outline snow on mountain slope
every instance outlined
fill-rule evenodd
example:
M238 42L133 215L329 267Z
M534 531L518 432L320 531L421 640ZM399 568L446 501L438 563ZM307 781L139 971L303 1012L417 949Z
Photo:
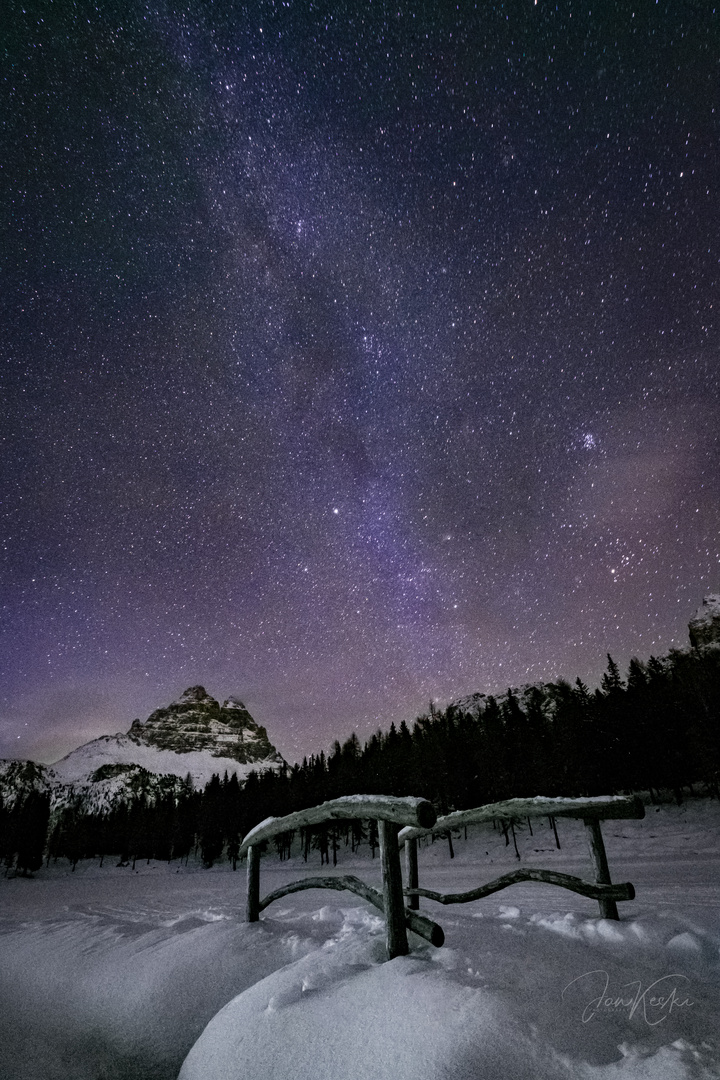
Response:
M238 779L243 780L251 770L261 768L262 762L255 761L242 764L232 757L216 755L207 750L192 750L181 752L149 745L129 735L119 733L112 736L103 736L78 748L51 766L53 773L63 782L70 783L86 780L102 766L115 764L136 765L155 774L169 774L182 778L190 774L196 787L204 786L214 773L221 775L227 770L228 774L237 773ZM274 762L268 762L266 767L271 767Z
M54 774L47 766L30 761L16 760L0 760L0 799L4 806L11 809L20 793L24 795L32 791L43 794L52 792L54 784Z

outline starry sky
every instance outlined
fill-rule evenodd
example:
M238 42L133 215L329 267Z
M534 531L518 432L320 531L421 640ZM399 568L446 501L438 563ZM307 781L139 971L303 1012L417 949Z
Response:
M563 676L597 685L609 650L620 664L687 644L687 623L705 594L720 590L719 313L720 13L704 2L503 3L265 2L11 2L3 29L1 199L2 317L0 755L52 761L89 738L123 729L199 682L218 699L236 693L291 762L357 730L360 738L461 695Z

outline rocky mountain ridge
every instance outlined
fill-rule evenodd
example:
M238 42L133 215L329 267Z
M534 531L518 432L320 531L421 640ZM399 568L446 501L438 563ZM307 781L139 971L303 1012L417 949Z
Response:
M6 805L12 805L19 795L31 790L49 793L53 810L78 802L86 812L102 812L121 802L143 795L152 801L163 795L178 791L189 779L195 787L203 787L214 775L235 774L242 782L251 771L260 772L281 767L284 760L270 742L265 728L257 724L239 698L229 698L221 705L201 686L194 686L185 691L177 701L154 711L145 723L135 719L129 732L99 737L79 747L51 766L28 761L0 761L0 797Z
M267 760L282 764L282 759L268 739L266 730L255 722L243 703L236 697L227 698L221 707L202 686L193 686L186 690L177 701L166 707L155 710L143 724L139 719L134 721L128 734L129 739L163 750L169 750L180 754L205 750L215 757L228 757L243 765Z
M701 653L706 650L720 650L720 594L710 594L705 597L688 624L688 632L691 650ZM478 717L486 706L489 695L485 693L475 692L449 701L445 708L451 707L460 713ZM524 684L510 688L522 707L526 707L534 690L543 691L543 682ZM548 704L547 699L542 705L548 713Z
M703 599L702 603L689 623L689 634L692 647L698 649L713 647L720 647L720 594L711 594Z
M180 790L188 775L195 787L203 787L214 774L235 773L241 781L251 772L280 768L285 762L269 741L266 730L256 723L240 699L230 697L221 705L201 686L192 686L168 706L155 710L144 723L136 719L127 733L101 737L84 744L50 767L28 761L0 761L0 800L11 806L19 795L31 790L50 793L53 809L78 803L87 811L102 811L142 794L150 800ZM688 625L691 650L720 650L720 593L706 596ZM485 706L486 694L474 693L450 702L458 711L478 715ZM514 690L522 706L537 684L527 684Z

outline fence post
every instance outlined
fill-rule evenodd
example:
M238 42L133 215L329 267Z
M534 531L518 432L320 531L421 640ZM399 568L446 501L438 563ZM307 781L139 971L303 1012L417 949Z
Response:
M407 886L408 889L417 889L419 886L418 869L418 843L417 838L408 838L405 843L405 859ZM419 910L419 895L411 895L408 899L408 907L412 910Z
M259 846L250 846L247 850L247 882L246 905L246 922L255 922L259 920L260 887L260 853Z
M400 826L392 822L380 820L378 825L381 853L382 884L386 923L386 945L389 960L409 953L405 920L404 901L398 838Z
M583 819L587 832L591 856L595 873L595 879L598 884L612 884L610 876L606 853L599 819ZM599 899L600 917L619 921L619 916L616 901L609 899Z

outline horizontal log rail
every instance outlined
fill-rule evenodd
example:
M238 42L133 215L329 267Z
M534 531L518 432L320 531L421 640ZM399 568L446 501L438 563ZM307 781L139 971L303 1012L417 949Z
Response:
M383 898L380 892L351 874L337 877L315 877L292 883L275 890L260 901L259 907L261 911L275 901L287 895L304 890L317 888L341 891L350 891L360 896L375 906L381 912L385 913ZM444 942L444 932L441 927L430 919L405 908L405 921L408 928L435 946L440 947Z
M411 838L417 838L434 833L442 833L454 828L496 820L517 820L529 817L567 817L581 819L585 821L599 821L609 819L639 819L645 816L644 806L640 798L629 796L607 796L578 799L539 797L524 799L518 798L480 806L466 810L453 812L437 819L433 826L426 828L409 826L401 830L398 839L401 844Z
M243 839L240 849L241 856L250 847L284 832L303 827L322 824L334 820L371 819L417 828L421 831L432 828L436 820L436 811L430 802L419 797L368 796L351 796L328 801L317 806L290 814L280 818L269 817L250 830Z
M601 918L619 920L617 901L634 900L635 892L632 884L612 885L600 822L609 819L642 819L645 815L644 805L639 798L632 796L607 796L584 798L553 798L537 796L533 798L516 798L452 813L439 818L431 828L406 827L398 833L398 842L405 845L408 888L404 890L411 908L416 910L421 896L446 904L468 902L491 894L520 881L537 881L558 885L598 901ZM455 828L497 820L512 822L539 816L574 818L582 820L585 826L596 883L591 884L573 876L546 870L520 870L497 879L487 885L463 894L441 894L418 888L417 838L447 832Z
M421 888L405 889L405 895L418 895L435 901L444 905L469 902L480 899L513 885L526 881L533 881L559 886L595 900L611 900L615 901L632 900L636 897L633 884L601 884L586 882L577 877L559 872L528 868L517 870L495 879L487 884L463 893L452 893L444 894Z
M445 904L471 902L527 880L559 886L597 901L603 918L618 919L617 901L632 900L636 893L631 883L615 884L611 882L600 824L603 819L644 818L644 806L638 798L612 796L581 799L546 798L514 799L456 812L437 819L433 805L426 800L412 797L357 795L334 800L279 818L267 818L252 829L244 838L239 852L247 855L247 882L246 921L257 922L261 911L275 901L294 892L316 888L350 891L362 897L385 915L388 959L408 953L407 928L437 946L444 944L443 929L427 917L418 914L417 908L420 896ZM596 881L592 883L565 873L541 869L519 869L465 893L440 893L418 887L417 838L495 819L511 821L540 816L580 818L586 827ZM377 821L381 855L382 893L352 875L309 878L283 886L260 900L260 846L263 841L298 828L356 819ZM400 862L400 845L404 842L407 868L407 888L403 889ZM405 907L404 896L409 897L409 907Z

